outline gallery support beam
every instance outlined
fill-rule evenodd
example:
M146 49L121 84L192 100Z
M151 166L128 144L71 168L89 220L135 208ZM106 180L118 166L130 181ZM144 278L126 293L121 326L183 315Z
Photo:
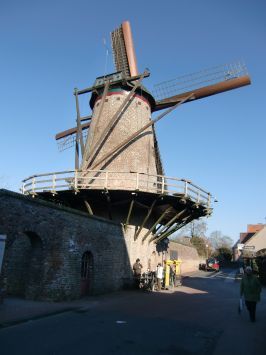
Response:
M166 231L166 232L159 236L158 237L158 238L152 241L155 243L157 243L164 239L165 239L178 230L196 218L189 216L186 217L179 223L174 224L176 225L171 226L171 228Z
M175 222L178 219L188 210L185 208L180 212L179 212L171 219L164 225L164 230L165 231L161 232L158 230L150 240L149 242L153 241L153 240L157 239L158 236L163 234L171 228L171 227Z
M159 199L155 199L152 203L148 210L147 214L144 219L141 225L136 232L134 238L134 240L136 240L141 232L141 230L142 230L144 226L147 222L152 212L155 205L158 200Z
M142 244L146 239L152 232L156 226L158 224L162 221L167 214L168 213L171 211L172 207L170 207L166 209L153 225L143 237L142 240Z
M89 215L93 215L93 212L91 207L89 203L87 202L89 201L84 200L85 205L89 213Z
M130 204L128 214L126 219L125 226L126 228L129 224L130 218L132 213L134 202L135 204L135 199L133 198Z

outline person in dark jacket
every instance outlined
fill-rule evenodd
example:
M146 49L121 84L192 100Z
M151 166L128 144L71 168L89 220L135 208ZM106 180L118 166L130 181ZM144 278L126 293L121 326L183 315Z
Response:
M250 319L254 323L256 319L256 307L257 303L260 299L261 287L261 285L257 277L253 274L251 266L247 266L245 270L245 274L242 279L241 281L240 288L240 292L241 298L244 294L245 303L248 310L249 311Z
M140 282L142 266L140 262L140 258L136 259L136 261L133 266L133 273L135 281L136 286L138 289L139 285L139 281Z
M174 265L170 265L169 273L170 275L170 286L173 288L175 285L175 277L176 277L175 273L175 269Z

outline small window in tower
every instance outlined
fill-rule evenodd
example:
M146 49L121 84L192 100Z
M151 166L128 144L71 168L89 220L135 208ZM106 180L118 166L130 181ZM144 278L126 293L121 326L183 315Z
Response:
M138 105L141 105L141 103L142 102L138 101Z
M105 102L108 102L108 99L105 99Z
M115 99L119 101L120 99L120 97L118 97Z
M98 102L96 105L96 107L98 107L100 103Z

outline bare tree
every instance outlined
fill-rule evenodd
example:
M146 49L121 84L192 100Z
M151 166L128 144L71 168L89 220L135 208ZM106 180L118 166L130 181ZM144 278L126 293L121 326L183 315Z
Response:
M207 223L202 220L196 220L191 222L182 228L176 233L171 236L171 239L178 240L182 240L185 238L191 238L197 236L197 237L201 237L206 239Z
M197 250L198 254L202 257L206 257L206 255L208 255L207 247L208 249L208 243L206 235L207 228L207 224L205 221L201 220L195 220L188 224L179 231L178 233L171 237L171 239L177 240L179 242L183 244L191 246L192 244Z
M188 226L190 230L190 236L193 237L197 236L198 237L206 238L207 224L207 223L201 220L195 220L188 224Z
M233 243L234 243L231 237L223 235L221 231L213 231L208 238L210 242L214 249L218 250L220 248L232 248Z
M0 190L1 188L6 189L10 188L9 187L8 182L7 183L8 178L7 176L1 175L0 178Z

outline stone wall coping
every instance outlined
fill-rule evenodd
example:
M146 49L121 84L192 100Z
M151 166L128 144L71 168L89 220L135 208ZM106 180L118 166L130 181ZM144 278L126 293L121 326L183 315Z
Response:
M51 208L67 212L73 214L79 215L79 216L96 220L118 226L122 226L119 222L111 221L102 217L97 216L89 215L85 212L79 211L75 209L68 207L64 206L60 206L53 203L52 202L43 200L36 197L34 198L12 191L5 189L0 189L0 197L4 196L8 196L12 198L18 199L29 202L29 203L42 205L42 206Z

